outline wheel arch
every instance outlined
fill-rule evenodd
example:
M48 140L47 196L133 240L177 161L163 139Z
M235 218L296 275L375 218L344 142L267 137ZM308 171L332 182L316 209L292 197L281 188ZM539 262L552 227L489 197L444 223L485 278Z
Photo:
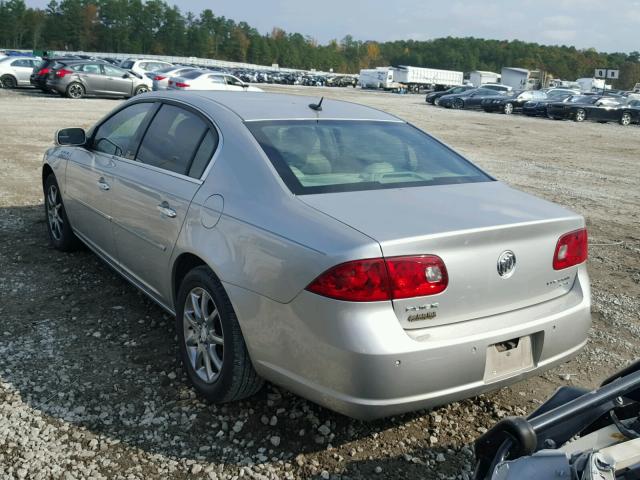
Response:
M48 176L52 174L55 176L55 174L52 168L49 164L45 163L42 168L42 183L43 187Z
M188 272L197 267L201 266L205 266L211 270L218 281L220 281L220 279L213 268L203 259L199 256L190 252L182 252L175 260L173 264L172 275L171 291L174 308L177 307L177 299L180 286Z

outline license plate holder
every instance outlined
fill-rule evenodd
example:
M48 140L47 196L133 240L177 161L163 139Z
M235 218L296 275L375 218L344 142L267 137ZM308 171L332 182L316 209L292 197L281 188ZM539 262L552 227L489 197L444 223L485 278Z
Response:
M484 379L485 383L490 383L510 377L517 373L533 369L534 365L533 356L532 340L531 336L524 336L522 337L494 344L487 347Z

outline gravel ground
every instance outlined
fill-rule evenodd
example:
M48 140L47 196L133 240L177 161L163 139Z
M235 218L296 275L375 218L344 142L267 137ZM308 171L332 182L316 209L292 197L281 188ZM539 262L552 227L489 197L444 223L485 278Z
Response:
M57 128L68 126L89 126L119 103L115 100L68 100L25 90L0 92L0 318L0 479L199 479L386 478L469 479L473 459L470 447L472 440L503 416L528 413L562 383L590 386L639 355L640 313L640 126L582 124L426 107L421 96L384 94L345 89L267 87L272 90L325 95L372 105L404 118L439 137L503 181L576 210L586 217L592 243L589 268L592 279L594 324L589 345L575 360L539 376L493 393L438 408L369 423L347 419L271 385L246 402L217 406L204 404L187 385L178 365L173 320L87 251L66 255L53 250L47 242L40 181L40 161Z

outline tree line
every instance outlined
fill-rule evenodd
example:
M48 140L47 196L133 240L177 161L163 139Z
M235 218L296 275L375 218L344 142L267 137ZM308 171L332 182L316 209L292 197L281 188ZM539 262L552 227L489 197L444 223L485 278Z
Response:
M209 8L197 14L190 12L185 13L161 0L53 0L43 9L27 7L24 0L0 0L0 47L53 50L117 52L201 57L266 65L277 64L284 67L354 73L361 69L387 65L409 65L465 71L486 70L499 72L503 66L514 66L547 71L555 77L570 80L584 76L591 77L595 68L607 67L620 69L621 79L614 85L619 88L630 88L640 80L640 52L622 53L605 53L590 49L577 49L571 46L548 46L530 42L447 37L426 41L407 40L382 42L357 40L348 34L342 39L320 44L310 37L276 28L267 34L262 34L248 24L216 15Z

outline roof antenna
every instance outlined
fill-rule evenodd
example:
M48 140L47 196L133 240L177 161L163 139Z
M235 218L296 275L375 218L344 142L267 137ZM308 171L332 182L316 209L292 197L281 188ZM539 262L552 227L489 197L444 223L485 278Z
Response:
M312 103L308 105L309 107L310 108L315 111L322 111L322 105L324 98L325 97L321 97L320 101L317 104L313 103Z

